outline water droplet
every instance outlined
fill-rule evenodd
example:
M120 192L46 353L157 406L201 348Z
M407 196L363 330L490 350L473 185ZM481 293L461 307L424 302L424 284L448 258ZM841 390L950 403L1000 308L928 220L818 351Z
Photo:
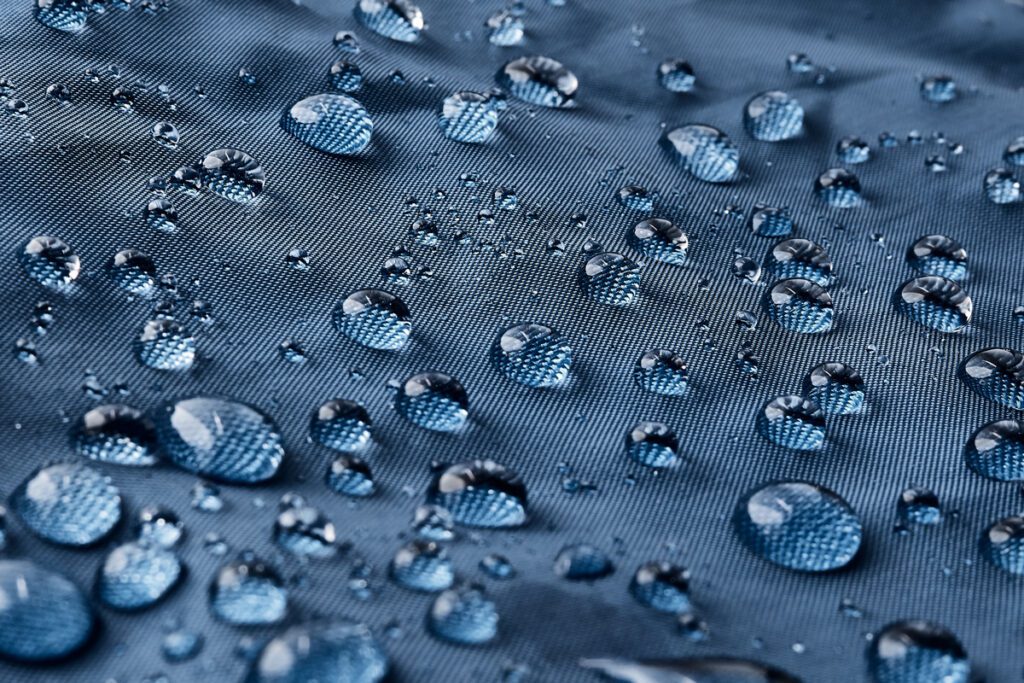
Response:
M766 91L752 97L745 105L743 118L745 127L750 136L758 140L774 142L790 139L799 135L803 127L804 110L797 100L782 91Z
M282 579L274 569L256 558L240 560L223 566L218 572L209 589L210 608L214 616L224 622L235 625L250 626L273 624L283 620L287 611L287 593Z
M664 137L662 143L678 164L699 180L712 183L728 183L739 177L739 152L733 142L723 131L705 124L689 124L669 131Z
M59 292L68 293L81 273L81 263L78 256L69 245L59 238L50 236L37 236L28 241L19 255L20 264L27 275L44 286Z
M641 388L654 393L666 396L681 396L686 393L688 385L687 364L676 352L666 349L653 349L643 353L637 361L633 375L636 382Z
M514 326L504 331L492 348L492 360L501 373L513 381L532 387L551 387L562 383L568 375L572 362L572 349L564 338L552 328L537 323L529 323Z
M734 261L731 267L731 274L736 278L752 284L756 283L760 280L761 274L761 267L754 259L744 256L738 256Z
M353 293L335 307L333 314L333 321L335 328L360 344L374 349L393 350L403 347L409 339L412 329L409 311L404 302L388 292L375 289L364 289Z
M814 186L815 193L828 205L838 208L851 208L859 206L863 203L860 183L857 177L851 172L842 168L832 168L821 174L816 180Z
M348 455L341 455L334 459L327 472L326 481L329 488L339 494L355 497L367 497L373 494L376 488L372 472L368 463L360 458Z
M527 489L521 479L511 470L491 460L474 460L448 466L436 474L427 493L427 502L441 507L448 511L455 522L467 526L485 528L500 528L521 526L527 522Z
M212 151L203 158L199 165L201 184L219 196L232 201L245 203L253 200L263 191L265 184L265 176L262 166L249 154L237 149L224 148Z
M154 369L169 371L182 371L192 367L196 354L196 340L186 328L173 320L159 318L147 322L134 344L135 353L141 363Z
M79 463L58 463L35 470L11 495L11 506L25 525L37 536L53 543L68 546L84 546L96 543L108 535L121 518L121 495L109 478L89 466Z
M348 452L362 449L370 442L372 422L365 408L356 402L340 399L333 399L322 404L312 416L309 430L311 439L319 444L343 452Z
M823 447L825 439L825 418L819 406L813 401L793 395L776 397L765 404L757 416L756 424L757 430L764 438L778 445L795 450L818 450Z
M672 563L655 561L646 563L637 568L630 585L630 592L640 604L664 613L680 613L688 611L691 606L689 595L689 571Z
M981 555L994 566L1012 574L1024 575L1024 517L1018 516L1010 516L997 521L987 528L981 537L979 548Z
M488 40L493 45L505 47L518 45L522 42L524 34L524 24L520 18L508 10L502 10L490 16L485 23Z
M426 592L435 592L447 589L454 583L454 570L450 559L444 548L434 542L425 540L413 540L399 549L390 564L389 571L391 578L399 585L410 590Z
M971 322L973 307L972 299L957 283L942 277L929 275L916 278L904 283L896 294L895 305L898 311L917 323L944 333L958 332Z
M459 381L453 377L439 372L425 372L410 377L402 383L395 398L395 409L404 417L414 424L425 429L444 432L456 431L464 425L468 418L468 397L465 390Z
M855 136L843 137L837 144L836 154L840 162L844 164L858 164L867 162L870 158L870 148L867 142L860 138Z
M1013 166L1024 166L1024 136L1019 136L1008 144L1003 154L1003 158L1006 163Z
M325 683L332 681L351 683L377 683L385 678L389 667L387 655L368 627L356 622L335 619L294 626L266 643L253 663L246 680L250 683L275 683L317 681Z
M787 279L774 284L765 295L764 304L769 317L781 327L788 330L801 333L822 333L830 331L833 323L834 311L831 297L825 289L807 279Z
M329 70L328 77L329 82L332 87L345 93L353 93L359 91L362 87L364 80L363 75L359 67L355 64L346 60L338 60L332 64Z
M147 298L155 295L156 285L156 267L152 259L147 255L134 249L126 249L117 252L108 264L108 269L115 284L122 290L135 295Z
M860 412L865 400L864 381L861 375L849 365L839 362L825 362L811 369L804 379L803 390L805 396L816 404L826 413L832 415L846 415Z
M600 579L610 575L614 572L614 566L611 560L605 552L591 545L583 543L564 546L555 557L553 568L555 575L561 578L572 581L590 581Z
M355 54L360 53L360 45L357 37L353 32L343 30L337 32L332 40L335 47L344 52Z
M627 455L634 461L647 467L658 468L670 467L675 464L678 458L677 452L679 447L678 439L673 430L663 423L646 421L641 421L632 426L625 437Z
M968 683L970 676L970 666L966 652L954 635L943 626L931 622L915 620L891 623L873 636L867 653L868 669L874 683L932 683L938 681L945 683Z
M357 20L372 31L387 38L402 42L416 42L426 26L422 11L408 0L357 0L354 13Z
M965 448L965 461L970 469L981 476L999 481L1024 481L1024 426L1016 420L1002 420L988 423L973 433Z
M203 634L181 629L177 629L165 635L161 642L161 652L165 661L169 663L178 663L188 661L196 657L202 649L204 642Z
M221 497L219 488L209 483L200 481L195 484L191 491L191 507L197 510L208 513L216 513L223 509L225 504L223 498Z
M659 64L657 71L658 83L667 90L678 93L690 92L694 88L696 79L693 68L688 62L674 59L666 59Z
M165 454L179 467L202 476L233 483L255 483L264 481L274 476L284 456L280 433L271 419L245 404L209 397L196 397L178 401L159 411L155 420L158 440Z
M653 210L654 196L646 188L636 185L627 185L622 187L617 191L616 196L619 203L623 206L631 210L648 213Z
M937 495L929 489L914 487L902 491L897 502L897 514L900 520L906 524L931 525L939 524L943 517L940 502Z
M140 543L152 544L163 548L170 549L177 545L184 536L185 530L184 525L174 512L157 506L150 505L143 508L139 513L136 529L136 533Z
M35 18L44 26L66 32L79 32L85 28L90 10L91 0L37 0L33 3L35 7Z
M183 567L177 556L171 551L159 546L142 543L127 543L114 548L104 559L97 580L97 593L105 605L118 610L129 611L145 609L152 606L169 594L183 576Z
M496 638L499 618L494 603L486 597L482 587L474 585L469 585L446 590L435 599L428 614L428 627L430 632L440 639L464 645L481 645Z
M275 543L287 552L299 557L326 558L333 557L337 549L335 545L336 533L334 524L319 510L307 504L299 497L288 501L282 500L281 509L276 519L273 534Z
M928 235L920 238L911 245L906 255L906 259L909 266L922 274L938 276L951 280L958 281L963 280L967 275L967 252L960 244L951 238L941 235Z
M167 234L171 234L177 231L178 214L174 206L168 199L161 197L156 197L149 200L143 212L143 217L146 224L150 228Z
M1021 182L1013 177L1012 172L1004 168L995 168L985 174L983 184L984 190L990 201L999 204L1005 204L1014 203L1022 200Z
M812 483L795 481L782 481L763 485L745 494L736 505L733 520L735 530L741 541L755 554L778 565L799 571L818 572L841 568L852 560L860 547L862 536L861 522L848 503L831 491Z
M166 122L159 122L154 124L151 130L151 135L156 142L165 148L173 150L177 148L180 137L177 129L172 123Z
M778 243L768 253L765 260L765 269L776 279L802 278L823 287L830 287L834 282L833 265L831 259L822 247L808 239L800 238L791 238Z
M75 652L86 643L93 631L96 619L89 602L80 589L64 577L25 560L0 560L0 654L8 658L24 662L44 662L62 659Z
M669 220L660 218L650 218L640 222L629 232L627 236L631 246L651 259L671 264L678 265L685 263L688 245L688 237L682 230Z
M765 237L781 237L789 235L793 229L794 225L788 209L784 207L779 208L757 203L753 208L750 219L749 226L754 235Z
M942 75L925 78L921 83L920 90L922 98L929 102L938 103L946 103L955 99L958 93L955 81L949 76Z
M578 78L560 62L543 56L526 56L509 61L497 72L496 79L498 85L505 89L513 96L529 104L553 108L575 106L574 98L578 89Z
M491 95L470 91L459 91L445 99L438 121L445 136L452 140L467 143L483 143L489 139L498 125L499 109Z
M130 466L151 466L159 461L153 423L139 410L125 405L113 404L99 406L84 414L73 436L73 446L78 455L92 460Z
M803 53L792 53L787 56L786 62L788 70L792 73L806 74L812 72L815 67L814 63L809 56Z
M599 303L608 305L623 306L631 304L637 297L640 285L640 269L638 265L624 256L606 251L593 256L586 262L581 270L582 286L590 298Z
M945 158L940 155L930 155L926 157L924 162L927 169L934 173L939 173L947 171L947 166Z
M328 93L309 96L295 103L285 114L281 120L282 128L297 139L315 149L332 155L355 155L365 149L371 140L373 123L366 109L355 99L345 95Z
M737 659L719 657L635 662L621 659L580 659L581 667L599 672L612 680L630 683L800 683L799 679L781 670L755 662Z
M454 539L454 521L451 515L445 508L435 505L426 504L416 507L412 526L415 534L423 538L438 541L447 541Z
M498 580L506 580L514 578L516 571L514 566L508 558L500 554L492 553L482 558L479 564L480 570L493 579Z

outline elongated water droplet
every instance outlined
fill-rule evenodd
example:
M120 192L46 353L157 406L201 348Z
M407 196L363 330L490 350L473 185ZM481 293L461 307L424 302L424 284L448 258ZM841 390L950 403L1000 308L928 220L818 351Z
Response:
M266 181L262 166L252 156L238 149L224 148L212 151L203 158L199 165L201 184L219 196L237 202L250 202L262 193Z
M387 655L368 627L360 623L335 619L294 626L266 643L253 663L246 679L247 683L289 683L312 682L378 683L384 679L389 667Z
M680 613L690 610L689 585L689 573L686 569L668 562L647 562L637 568L630 585L630 592L640 604L664 613Z
M603 578L610 575L614 572L614 565L608 555L600 549L589 544L583 543L565 546L556 555L553 566L553 570L556 576L571 581L591 581Z
M73 436L73 444L78 455L92 460L130 466L151 466L159 461L153 423L139 410L125 405L113 404L96 407L84 414Z
M79 32L85 28L88 18L91 0L35 0L35 17L44 26L66 32Z
M632 661L621 659L580 659L580 666L600 673L614 681L625 683L801 683L799 679L781 670L755 662L731 658L717 657L670 660Z

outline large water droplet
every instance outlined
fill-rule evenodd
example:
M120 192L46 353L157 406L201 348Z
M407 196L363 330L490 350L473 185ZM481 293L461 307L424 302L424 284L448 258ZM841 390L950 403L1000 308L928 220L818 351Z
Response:
M477 645L487 643L496 637L499 618L494 603L485 596L482 586L469 585L446 590L435 599L428 614L428 628L433 635L447 641L467 645Z
M389 665L387 655L368 627L359 623L341 620L332 620L293 626L264 645L245 679L245 683L297 683L314 682L377 683L385 678Z
M764 304L769 317L782 327L788 330L801 333L824 333L830 331L833 323L834 311L832 299L828 292L820 286L806 279L787 279L774 284L765 295Z
M134 344L135 353L141 363L153 369L171 371L183 371L192 367L196 354L196 340L185 327L175 321L163 318L148 321Z
M68 32L78 32L84 29L86 25L92 0L35 0L35 17L42 24L50 28Z
M678 459L679 440L673 430L663 423L646 421L641 421L634 425L627 433L625 438L627 455L634 461L647 467L660 468L669 467L675 464Z
M576 93L579 85L576 76L558 61L542 56L524 56L508 62L496 74L497 83L515 97L533 105L555 108L573 106Z
M310 421L309 433L313 441L321 445L343 452L349 452L362 449L371 441L372 420L364 407L356 402L342 399L333 399L324 403L314 412Z
M638 360L633 373L634 379L641 388L654 393L667 396L683 396L687 391L688 383L687 364L680 355L673 351L666 349L653 349L643 353Z
M682 230L669 220L658 218L652 218L641 221L629 232L628 237L631 246L651 259L677 265L685 263L688 245L688 237Z
M20 264L27 275L46 287L64 293L71 291L73 283L81 274L81 263L79 257L69 245L59 238L50 236L37 236L28 241L19 255Z
M690 609L689 589L689 572L683 568L668 562L649 562L638 567L630 584L630 592L640 604L665 613L680 613Z
M984 477L1000 481L1024 481L1024 426L1018 420L1002 420L989 423L976 430L967 443L964 453L966 463L971 470Z
M799 135L803 127L804 110L797 100L782 91L767 91L754 96L745 105L743 115L744 124L748 133L757 140L775 142L789 139Z
M279 622L285 617L287 610L287 593L282 579L276 571L259 560L253 558L240 560L226 565L220 569L210 586L209 593L211 611L220 620L230 624L248 626L265 625Z
M973 304L969 295L955 282L942 277L929 275L913 279L903 284L896 294L895 305L898 310L912 320L920 324L944 333L959 332L972 320Z
M638 265L624 256L615 253L605 252L593 256L586 262L581 270L582 286L590 298L599 303L618 306L630 305L637 297L640 285L640 269Z
M718 657L634 662L620 659L582 659L579 666L596 671L613 680L625 683L801 683L799 679L781 670L755 662L738 659Z
M451 587L455 578L453 566L446 550L435 542L416 539L401 547L391 562L389 569L390 575L398 585L411 590L426 592L437 592Z
M868 671L874 683L968 683L970 676L970 666L966 652L953 634L943 626L931 622L914 620L891 623L873 636L867 653Z
M658 83L667 90L678 93L689 92L694 88L696 79L693 68L688 62L674 59L666 59L659 64L657 71Z
M249 154L237 149L224 148L212 151L205 156L200 163L200 176L202 185L223 198L238 202L248 202L253 200L262 192L265 185L265 176L262 166Z
M858 412L862 409L865 398L864 381L861 375L847 364L838 362L827 362L814 367L804 379L803 387L804 395L815 403L826 413L834 415L845 415Z
M73 445L78 455L94 460L128 466L148 466L156 464L159 460L153 423L139 410L125 405L113 404L99 406L85 413L73 436Z
M497 126L499 117L499 107L490 95L471 91L458 91L444 100L439 120L440 127L447 138L463 143L482 143L490 138Z
M468 526L487 528L499 528L520 526L527 521L527 490L525 484L514 472L491 460L475 460L449 466L436 475L427 493L427 501L448 510L456 522Z
M113 549L105 558L97 579L97 594L106 605L115 609L127 611L141 610L152 606L169 594L183 576L184 568L175 553L158 545L141 542L124 544Z
M1012 574L1024 575L1024 517L1018 515L1003 518L997 521L985 530L979 544L979 549L982 556L994 566Z
M109 478L93 468L80 463L58 463L37 469L11 494L11 506L28 528L39 537L56 544L70 546L83 546L96 543L110 533L121 517L121 495Z
M425 28L425 22L421 9L407 0L357 0L354 10L355 17L364 25L375 33L390 39L402 42L415 42Z
M400 299L385 291L374 289L367 289L354 292L336 306L333 313L333 321L335 328L360 344L374 349L391 350L398 349L405 345L411 335L412 327L408 308Z
M733 142L723 131L705 124L689 124L669 131L664 137L662 143L679 165L699 180L714 183L729 183L739 176L739 152Z
M766 439L781 446L796 450L817 450L823 447L825 439L825 418L819 406L814 401L792 395L776 397L765 404L757 416L756 423L757 431Z
M492 359L499 371L512 380L530 387L551 387L562 383L568 375L572 362L572 349L564 338L552 328L537 323L529 323L515 326L504 331L492 348Z
M11 659L27 662L43 662L61 659L73 653L85 644L93 630L95 619L90 603L80 589L64 577L25 560L0 560L0 654Z
M1016 410L1024 410L1024 354L1008 348L991 348L979 351L967 357L961 367L961 378L971 388L980 395L994 402Z
M967 274L967 252L960 244L951 238L941 235L928 235L920 238L911 245L906 255L907 264L915 270L926 275L938 276L955 281L963 280Z
M736 505L733 521L737 536L756 555L781 566L800 571L817 572L838 569L849 563L857 553L862 540L862 527L859 519L848 503L831 491L812 483L795 481L783 481L765 484L745 494Z
M297 139L319 151L336 155L354 155L364 150L371 140L373 123L366 109L355 99L345 95L328 93L309 96L297 102L286 112L281 121L282 128Z
M404 417L417 426L434 431L451 432L460 429L468 419L468 397L466 391L458 380L446 374L437 372L425 372L410 377L402 383L395 397L395 409Z
M832 168L821 174L816 180L814 186L815 193L826 203L836 208L851 208L859 206L863 203L859 179L851 172L842 168Z

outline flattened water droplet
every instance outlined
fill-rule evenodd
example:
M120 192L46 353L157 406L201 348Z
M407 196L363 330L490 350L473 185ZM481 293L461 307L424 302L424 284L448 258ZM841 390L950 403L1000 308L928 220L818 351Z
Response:
M210 609L215 617L224 622L235 625L252 626L273 624L281 621L287 613L287 593L282 579L274 569L254 558L241 560L225 565L219 570L209 588Z
M814 186L814 191L826 204L838 208L853 208L861 205L863 201L859 179L851 172L842 168L832 168L821 174L816 180Z
M1024 517L1018 515L1003 518L997 521L987 528L980 539L979 550L982 556L994 566L1009 573L1017 575L1024 575Z
M489 139L498 125L499 109L491 95L470 91L458 91L444 100L438 122L445 136L452 140L467 143L483 143Z
M10 505L25 525L38 537L59 545L72 546L84 546L96 543L108 535L121 518L121 495L109 478L89 466L79 463L58 463L37 469L11 494Z
M643 353L638 360L633 373L634 379L641 388L654 393L666 396L683 396L687 391L688 385L687 364L676 352L666 349L653 349Z
M177 401L158 412L155 422L158 440L165 454L178 466L202 476L233 483L258 483L273 477L285 456L280 434L272 420L255 409L241 403L209 397L196 397Z
M328 74L328 78L329 82L332 87L345 93L355 93L361 89L364 81L363 75L359 67L355 64L346 60L338 60L331 65Z
M781 446L796 450L818 450L823 447L825 439L825 417L816 402L793 395L776 397L765 404L757 416L756 425L757 431L766 439Z
M631 246L651 259L676 265L685 264L688 245L688 237L682 230L669 220L660 218L651 218L640 222L631 230L627 236Z
M451 432L460 429L468 419L468 395L459 381L447 374L436 372L426 372L412 376L402 383L396 395L394 404L397 412L417 426L434 431Z
M400 548L390 563L389 570L390 576L398 585L411 590L425 592L439 592L452 586L455 577L453 566L446 550L435 542L417 539L410 542Z
M67 32L78 32L84 29L88 18L91 0L35 0L35 17L39 22L47 27Z
M455 522L466 526L486 528L500 528L521 526L527 522L527 489L521 479L511 470L491 460L475 460L449 466L435 475L426 496L427 502L447 510Z
M833 415L846 415L860 412L865 401L864 381L861 375L847 364L838 362L827 362L814 367L804 379L803 387L804 395L819 406L825 413Z
M416 42L426 26L421 9L407 0L357 0L354 11L357 20L375 33L390 39L402 42Z
M1017 202L1022 200L1021 182L1014 177L1012 172L1004 168L996 168L988 171L983 180L983 188L988 199L994 203L1001 204L1008 204Z
M788 209L784 207L774 207L762 204L756 204L752 209L749 226L753 234L764 237L781 237L789 235L792 231L794 226Z
M126 405L112 404L99 406L84 414L73 436L73 446L78 455L92 460L130 466L152 466L159 460L153 423L139 410Z
M134 344L135 353L141 363L153 369L169 371L178 371L187 370L192 367L196 354L196 341L190 332L183 326L175 321L163 318L148 321Z
M619 659L580 659L581 667L599 672L612 680L624 683L801 683L799 679L781 670L752 661L721 657L636 662Z
M481 559L479 566L480 570L486 574L491 578L497 580L507 580L513 578L516 574L515 568L508 558L500 554L492 553Z
M637 568L630 585L630 592L640 604L664 613L681 613L689 610L691 605L689 597L689 573L686 569L668 562L655 561L646 563Z
M836 154L840 162L844 164L858 164L867 162L870 158L870 148L867 142L857 136L843 137L837 144L836 150Z
M340 455L329 466L326 477L326 482L329 488L339 494L355 497L367 497L373 494L376 489L372 472L368 463L362 459L352 455Z
M911 245L906 255L906 259L909 266L922 274L938 276L955 281L963 280L967 275L967 252L960 244L951 238L941 235L928 235L920 238Z
M374 349L393 350L403 347L409 339L412 329L409 310L399 298L385 291L374 289L364 289L353 293L335 307L333 314L333 321L335 328L360 344Z
M169 663L178 663L191 660L199 654L204 644L204 637L199 633L182 629L178 629L164 635L161 644L161 653L165 661Z
M581 271L582 287L590 298L599 303L617 306L625 306L631 304L637 297L640 285L640 269L638 265L626 257L616 253L604 252L591 257L584 265Z
M896 309L915 322L944 333L958 332L971 322L973 310L973 304L969 295L955 282L942 277L929 275L916 278L904 283L896 294L895 303Z
M881 629L871 640L867 654L868 669L873 683L968 683L970 676L970 666L966 652L953 633L942 626L931 622L915 620L895 622Z
M0 560L0 656L23 662L46 662L61 659L73 653L83 646L93 632L95 617L88 600L79 588L64 577L25 560Z
M336 619L294 626L266 643L253 663L245 681L249 683L290 683L313 682L377 683L385 678L389 667L387 655L368 627L359 623Z
M1024 426L1018 420L1002 420L988 423L976 431L970 438L965 448L965 461L970 469L981 476L999 481L1024 481Z
M297 139L315 149L332 155L355 155L365 149L371 140L373 123L366 109L356 99L340 94L326 93L307 97L295 103L280 120L282 128Z
M69 245L59 238L50 236L37 236L27 242L19 255L19 261L25 273L31 278L44 286L59 292L66 293L71 292L73 284L81 272L81 263L78 256Z
M105 605L118 610L132 611L145 609L152 606L167 596L183 576L183 566L175 553L158 545L145 543L128 543L114 548L104 559L97 580L97 593Z
M771 319L785 329L801 333L824 333L830 331L833 323L834 311L832 300L828 292L820 286L806 279L787 279L775 283L767 292L764 299L765 309Z
M791 238L778 243L768 253L765 259L765 268L775 279L802 278L823 287L830 287L835 281L832 261L823 248L810 240L802 238Z
M447 590L441 593L434 601L429 611L427 620L429 632L442 640L465 645L478 645L486 643L496 638L499 618L494 603L486 597L482 587L474 585L468 585Z
M782 91L767 91L756 95L747 102L744 108L743 119L746 130L753 138L763 141L780 141L790 139L800 134L803 127L804 110L797 100Z
M553 568L555 575L561 578L572 581L591 581L603 578L610 575L614 572L614 564L605 552L589 544L582 543L565 546L558 553L555 558Z
M564 108L575 105L574 99L579 85L576 76L561 63L553 59L542 56L524 56L508 62L497 72L496 83L515 97L529 104L553 108Z
M678 459L679 440L670 427L660 422L642 421L632 426L625 437L627 455L634 461L645 466L655 468L661 468L673 466Z
M848 503L831 491L812 483L796 481L782 481L765 484L745 494L734 509L733 524L738 537L755 554L778 565L799 571L818 572L841 568L852 560L860 547L862 536L861 522Z
M568 375L572 362L572 349L564 338L552 328L537 323L529 323L515 326L505 330L493 346L491 356L496 367L507 377L512 380L530 387L551 387L562 383Z
M694 88L696 80L692 66L686 61L671 59L666 59L659 64L657 71L658 83L667 90L678 93L689 92Z
M358 54L361 48L357 37L353 32L343 30L337 32L332 40L335 47L344 52L354 54Z
M729 137L722 131L712 126L704 124L689 124L669 131L663 138L662 144L679 165L699 180L712 183L729 183L739 176L739 151Z
M249 154L237 149L224 148L212 151L203 158L199 165L201 184L219 196L235 202L248 202L253 200L262 192L265 185L265 176L262 166Z

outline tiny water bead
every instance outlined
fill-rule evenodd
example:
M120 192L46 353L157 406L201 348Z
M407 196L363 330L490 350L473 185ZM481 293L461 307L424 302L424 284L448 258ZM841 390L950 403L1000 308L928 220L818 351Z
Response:
M320 405L311 417L309 429L310 438L316 443L341 452L349 452L363 449L372 439L372 421L366 409L358 403L343 399L332 399Z
M1024 136L1019 136L1009 143L1006 148L1003 155L1003 160L1008 164L1012 166L1024 166Z
M513 96L529 104L552 108L564 108L574 106L579 83L576 76L560 62L544 56L525 56L507 62L497 73L495 78L498 85L506 90Z
M516 573L516 569L512 563L507 557L495 553L491 553L482 558L478 565L481 571L491 578L497 580L507 580L515 577Z
M638 360L634 368L633 377L638 386L647 391L666 396L681 396L687 393L688 383L688 377L687 364L680 355L670 349L653 349L643 353Z
M614 564L605 552L589 544L582 543L565 546L557 554L554 561L553 570L557 577L572 581L591 581L603 578L610 575L614 572Z
M961 379L973 390L984 398L1015 410L1024 410L1024 354L1009 348L992 348L979 351L967 357L961 367Z
M627 455L634 461L647 467L658 468L670 467L677 462L679 443L678 438L671 428L660 422L641 421L630 428L625 437Z
M1017 575L1024 575L1024 517L1017 515L1000 519L987 528L980 539L979 550L982 556L994 566L1009 573Z
M447 552L443 547L432 541L416 539L401 547L392 560L389 567L390 576L398 585L411 590L425 592L436 592L451 588L455 578L453 566Z
M490 15L485 24L488 40L493 45L504 47L519 45L522 41L524 36L524 24L521 18L506 9Z
M682 230L671 221L663 218L651 218L639 222L627 235L630 245L644 255L654 260L676 265L685 264L688 245L688 237Z
M422 10L407 0L357 0L354 10L355 18L370 30L386 38L402 42L416 42L426 26Z
M922 98L933 103L946 103L955 99L958 94L956 83L950 76L941 75L926 78L921 82L920 91Z
M188 661L196 657L202 649L205 641L201 633L182 629L176 629L165 635L161 642L161 653L165 661L169 663L178 663Z
M943 517L941 506L938 496L931 490L920 487L912 487L902 491L897 501L897 515L902 524L927 525L939 524Z
M340 455L331 462L326 475L327 486L333 491L340 494L355 497L368 497L375 493L376 487L371 468L367 462L360 458L348 455Z
M147 255L134 249L125 249L116 253L109 263L108 268L112 279L117 287L126 292L142 297L150 297L155 293L157 285L156 278L156 266L152 259Z
M228 624L250 626L274 624L284 619L287 611L287 592L282 579L276 571L258 559L247 557L226 565L219 570L209 588L210 609L216 618Z
M784 207L775 207L762 204L756 204L751 213L749 224L752 234L763 237L783 237L789 235L795 227L788 209Z
M781 327L790 331L809 334L829 332L833 326L834 310L832 298L825 289L809 280L798 278L779 281L770 288L764 298L764 305L769 317Z
M217 513L224 509L225 502L218 487L208 483L200 481L195 484L191 490L191 507L203 513Z
M459 430L468 420L468 395L459 381L450 375L438 372L424 372L408 378L401 384L395 397L394 405L398 413L414 424L425 429L442 432L451 432Z
M834 282L833 265L830 257L822 247L808 239L800 238L791 238L778 243L768 253L765 259L765 269L776 279L801 278L812 282L822 287L830 287Z
M818 572L838 569L848 564L858 552L862 538L862 523L847 502L831 491L813 483L797 481L781 481L765 484L745 494L737 504L733 517L734 528L739 539L755 554L777 565L799 571Z
M373 128L373 123L366 109L355 99L346 95L327 93L307 97L293 104L281 119L281 127L297 139L315 149L333 155L356 155L370 144Z
M294 626L267 642L253 662L244 683L292 683L313 682L378 683L388 674L389 658L367 625L351 621L334 619L327 621L319 621Z
M565 338L552 328L536 323L528 323L514 326L504 331L492 347L491 356L494 363L501 373L513 381L532 387L550 387L560 385L568 376L572 362L572 350Z
M499 108L494 98L487 94L470 91L458 91L444 100L438 122L441 129L446 137L457 142L470 143L484 143L491 137L497 127L499 118Z
M161 318L148 321L134 344L135 354L141 363L153 369L169 371L178 371L187 370L192 367L196 356L196 342L194 336L182 325L172 320Z
M1004 168L995 168L987 172L983 180L983 188L988 199L994 203L1001 204L1008 204L1017 202L1022 200L1021 182L1015 178L1012 172Z
M147 204L143 212L143 217L146 225L150 228L166 234L171 234L177 231L178 227L178 216L177 211L173 205L168 199L161 197L157 197L150 200Z
M180 139L180 135L176 127L171 122L156 122L151 129L151 136L157 143L166 148L173 150L177 148Z
M79 650L89 639L94 629L96 619L89 601L80 589L62 575L52 572L26 560L0 560L0 656L18 661L38 663L59 660Z
M440 639L461 645L480 645L492 641L497 635L499 616L494 603L486 596L482 587L472 584L444 590L433 602L428 613L427 623L429 632Z
M812 400L793 395L776 397L765 404L757 415L756 426L758 433L766 439L778 445L795 450L818 450L823 447L825 439L825 417L818 404Z
M630 585L630 592L640 604L664 613L681 613L689 610L691 605L689 595L689 573L686 569L668 562L656 561L646 563L637 568Z
M491 460L474 460L449 466L437 473L428 490L426 498L428 503L438 506L449 512L454 521L465 526L484 528L504 528L521 526L527 522L527 488L515 472Z
M662 144L678 164L697 179L712 183L726 183L734 181L739 175L739 151L730 138L722 131L712 126L704 124L690 124L670 130L663 138Z
M986 424L972 434L965 448L964 454L966 463L972 471L984 477L998 481L1015 482L1024 481L1024 426L1018 420L1000 420Z
M803 387L803 395L819 406L827 415L848 415L862 411L865 398L864 381L860 373L845 363L837 362L825 362L813 368L804 378Z
M43 25L53 29L68 32L78 32L83 30L86 26L92 0L37 0L33 3L35 7L35 18Z
M584 659L579 662L581 667L600 673L611 680L626 683L801 683L801 680L779 669L756 662L724 657L702 657L689 659L673 659L650 661L633 661L621 659Z
M598 303L617 306L625 306L631 304L638 296L640 285L640 267L628 258L617 253L605 252L590 257L583 266L581 270L582 287L589 297Z
M873 683L969 683L971 669L966 652L953 633L939 624L921 620L911 620L892 623L886 626L873 636L867 652L868 671Z
M627 185L620 188L616 193L616 197L619 203L628 209L636 211L650 213L653 209L655 196L645 188L637 185Z
M688 62L674 59L666 59L660 63L657 69L657 78L660 85L665 89L671 92L682 93L693 91L696 80L693 68Z
M244 203L256 199L262 192L266 183L264 170L257 160L245 152L237 149L225 148L209 152L200 162L199 169L201 184L219 196L232 201Z
M25 525L38 537L55 544L74 547L91 545L106 537L121 519L121 495L109 478L91 467L80 463L58 463L37 469L11 494L10 505Z
M943 235L928 235L920 238L909 247L906 256L906 260L909 266L922 274L942 277L957 282L967 277L967 252L958 242L951 238Z
M814 191L826 204L838 208L853 208L861 205L863 201L859 179L851 172L843 168L834 168L825 171L815 180Z
M140 410L120 403L95 407L84 414L72 437L73 446L78 455L92 460L127 466L150 466L159 462L154 425Z
M361 47L358 38L354 33L342 29L335 34L332 41L334 45L338 50L352 54L359 54Z
M903 284L896 294L895 303L897 310L915 322L943 333L958 332L971 322L973 310L973 303L970 297L956 282L939 276L929 275L913 279Z
M70 246L58 237L48 236L36 236L27 242L19 254L19 261L22 268L29 277L44 286L62 293L70 292L74 283L81 274L81 262L79 257Z
M105 605L118 610L131 611L144 609L152 606L168 595L179 582L185 570L175 553L158 545L140 542L121 545L115 548L105 557L97 579L97 594Z
M358 343L373 349L394 350L401 348L406 344L411 334L412 328L409 310L402 300L387 292L376 289L364 289L352 293L336 306L333 313L333 323L336 329Z
M169 549L177 545L185 535L185 528L183 523L174 512L157 506L147 506L140 511L137 518L136 533L140 542L150 544Z
M359 67L355 64L346 60L337 60L331 66L328 73L328 79L331 86L336 89L344 93L355 93L361 89L364 81L363 74Z
M745 129L756 140L772 142L786 140L797 136L801 133L803 126L804 110L797 100L783 91L765 91L752 97L745 105L743 117Z
M167 457L179 467L202 476L231 483L258 483L275 476L284 456L280 433L271 419L248 405L228 400L209 397L195 397L177 401L158 411L155 420L158 441Z
M858 164L867 162L871 156L869 144L859 137L851 136L842 138L837 144L836 149L836 155L840 162L844 164Z

